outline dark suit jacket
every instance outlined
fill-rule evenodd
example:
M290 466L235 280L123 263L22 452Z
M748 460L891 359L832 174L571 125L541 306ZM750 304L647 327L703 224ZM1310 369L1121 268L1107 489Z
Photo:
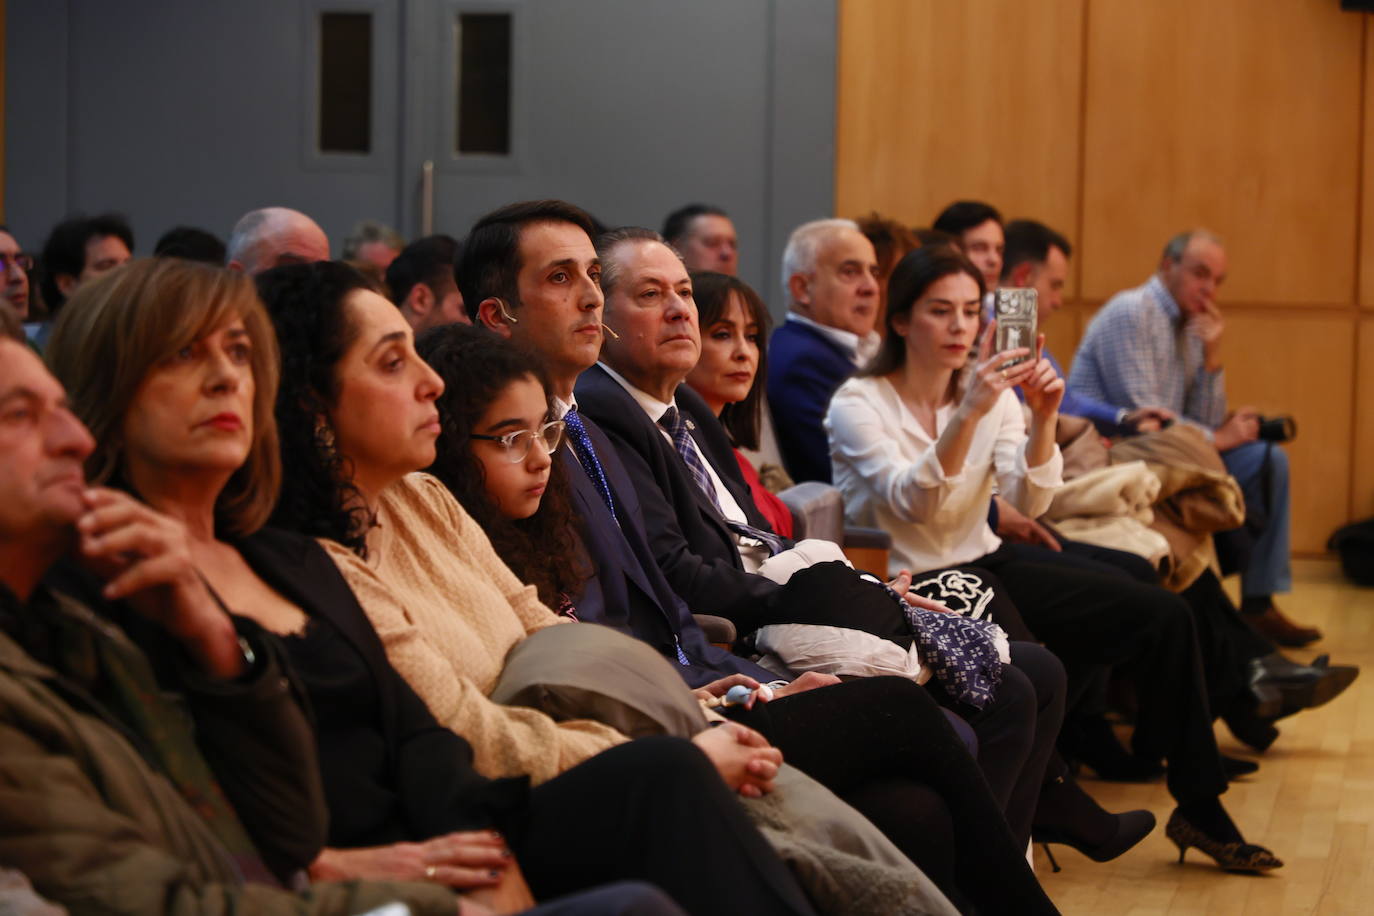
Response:
M560 451L558 461L571 483L573 505L582 522L582 541L595 572L575 602L577 615L582 620L611 626L648 643L677 665L689 686L696 687L732 673L741 673L769 682L775 676L751 662L709 644L683 600L675 593L657 566L645 532L643 516L635 487L609 439L586 414L582 419L610 486L617 513L614 519L597 489L569 447ZM681 666L674 649L679 642L691 665Z
M787 471L794 480L832 482L828 440L822 423L833 394L856 370L851 358L836 344L811 327L794 321L783 321L769 338L767 393L776 439Z
M250 567L270 586L309 615L312 626L332 625L355 657L341 651L336 669L340 678L350 675L361 661L375 693L375 718L361 718L355 710L338 708L328 691L338 685L305 683L316 711L319 755L330 815L330 841L333 845L358 846L427 839L451 831L506 825L508 813L523 804L526 780L489 780L472 769L472 750L467 741L440 725L417 694L389 663L382 643L334 562L314 539L279 530L264 529L235 544ZM289 651L295 641L285 640Z
M744 571L733 533L729 531L720 513L695 483L681 457L626 390L597 365L582 374L575 388L580 411L597 422L612 441L636 491L656 563L674 591L696 612L721 615L733 621L742 635L769 623L791 622L786 612L772 606L781 587L764 577ZM715 468L752 520L765 529L768 525L754 505L733 456L725 463L711 453L718 452L721 445L709 443L709 430L720 430L714 419L711 423L697 422L694 433ZM690 418L709 411L694 392L682 385L677 392L678 405Z

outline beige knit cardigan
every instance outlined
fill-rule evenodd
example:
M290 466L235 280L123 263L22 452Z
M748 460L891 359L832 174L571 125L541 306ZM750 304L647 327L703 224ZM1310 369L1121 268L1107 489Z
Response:
M487 698L500 677L508 651L532 632L548 626L571 623L540 603L534 586L523 585L499 557L483 531L438 479L416 472L388 488L380 499L367 562L334 541L321 541L342 572L382 640L391 663L424 700L438 721L469 741L474 750L476 770L491 778L527 774L537 784L628 738L605 725L587 720L557 722L533 709L500 705Z

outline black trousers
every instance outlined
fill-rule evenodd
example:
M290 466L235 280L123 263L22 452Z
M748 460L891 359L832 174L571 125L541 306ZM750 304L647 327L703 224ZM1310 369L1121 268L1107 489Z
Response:
M933 679L925 685L940 704L955 711L971 725L979 741L978 763L1006 817L1014 838L1023 846L1029 840L1038 798L1063 720L1065 691L1065 670L1053 653L1035 643L1016 641L1011 642L1011 664L1003 667L1003 677L994 700L981 711L955 700Z
M641 738L603 752L532 790L529 808L506 837L537 899L550 899L598 885L627 880L651 881L690 914L814 914L811 906L789 870L750 821L707 757L687 740L665 737Z
M982 772L931 695L910 680L894 677L861 678L755 706L752 710L730 708L731 717L758 730L784 753L786 760L823 784L870 819L962 909L970 904L982 913L1057 913L1024 859L1025 848L1014 837Z
M995 604L1010 600L1033 633L1063 661L1070 683L1091 677L1102 665L1114 666L1135 681L1140 706L1132 746L1140 757L1168 760L1168 786L1176 801L1187 803L1216 798L1227 788L1212 728L1212 719L1191 610L1182 599L1162 588L1135 583L1118 574L1084 568L1081 560L1035 546L1005 543L998 550L971 563L994 576Z
M1211 570L1205 570L1193 584L1178 594L1192 610L1211 709L1215 716L1254 702L1249 690L1249 660L1275 652L1276 647L1246 624ZM1146 585L1158 585L1158 577L1150 563L1136 554L1085 543L1065 540L1061 541L1064 557L1073 558L1085 569L1117 570ZM1095 698L1090 698L1086 712L1099 711Z
M1255 632L1241 617L1239 611L1224 591L1220 582L1211 570L1205 570L1191 586L1180 594L1193 612L1206 674L1210 705L1214 714L1223 715L1231 711L1244 708L1254 702L1249 687L1249 660L1276 652L1275 645Z

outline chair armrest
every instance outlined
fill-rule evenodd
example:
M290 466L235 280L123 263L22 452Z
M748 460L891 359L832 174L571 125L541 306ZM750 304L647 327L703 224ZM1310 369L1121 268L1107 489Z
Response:
M852 526L847 526L844 530L843 547L864 548L890 549L892 544L891 534L882 529Z
M732 621L719 616L700 614L693 614L694 619L701 628L708 642L729 650L737 638L736 628Z
M838 544L842 542L844 527L844 506L839 491L833 486L816 481L807 481L793 486L778 494L779 499L787 506L793 517L794 539L815 538L831 541Z
M845 528L843 550L847 559L857 569L873 573L881 578L886 579L889 573L891 538L889 533L880 529L856 527Z

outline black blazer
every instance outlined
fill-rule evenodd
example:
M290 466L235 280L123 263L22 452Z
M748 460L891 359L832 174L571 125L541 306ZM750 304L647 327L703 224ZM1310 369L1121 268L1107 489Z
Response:
M637 492L609 439L588 416L582 420L609 484L616 509L614 518L570 447L559 451L559 469L571 482L573 507L582 522L582 542L595 570L575 602L579 619L611 626L648 643L676 665L689 685L696 687L732 673L741 673L767 681L776 677L753 663L709 644L686 604L676 595L658 567L647 538ZM680 645L690 664L683 667L677 657L675 643Z
M514 810L523 806L527 780L489 780L472 769L473 752L467 741L439 724L416 693L388 662L383 645L344 578L325 550L312 538L268 528L234 543L247 563L269 585L311 617L313 625L333 625L356 658L339 657L341 674L362 660L376 694L377 715L372 721L347 714L326 716L316 701L318 720L331 723L317 730L319 756L330 814L330 844L344 846L374 845L427 839L447 832L507 825Z
M733 534L712 502L696 485L680 456L629 393L598 365L581 374L575 389L580 411L597 422L612 441L636 491L656 563L675 592L695 611L728 617L743 635L769 623L790 622L786 609L773 607L781 587L766 578L744 571ZM694 435L718 473L751 520L763 529L768 525L755 506L732 455L726 464L720 450L722 441L727 454L730 449L719 424L696 421ZM677 392L678 407L692 418L709 411L694 392L682 385ZM711 430L719 432L720 442L711 442Z

